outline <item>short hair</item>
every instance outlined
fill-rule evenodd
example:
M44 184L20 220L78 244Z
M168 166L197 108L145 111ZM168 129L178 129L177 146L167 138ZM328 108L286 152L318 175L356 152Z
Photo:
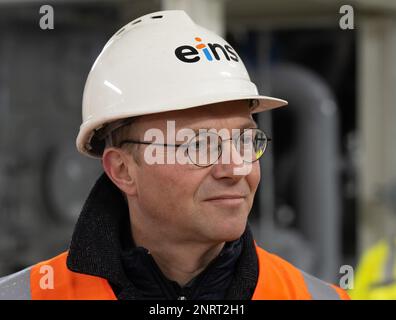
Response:
M103 155L103 153L106 148L115 147L117 148L122 147L122 141L132 138L131 137L134 133L133 128L136 123L138 117L131 117L127 118L116 120L107 124L98 130L96 130L94 135L91 140L91 145L96 154ZM125 146L132 151L139 147L137 144L126 144ZM136 152L132 152L134 158L137 163L138 159L136 156Z

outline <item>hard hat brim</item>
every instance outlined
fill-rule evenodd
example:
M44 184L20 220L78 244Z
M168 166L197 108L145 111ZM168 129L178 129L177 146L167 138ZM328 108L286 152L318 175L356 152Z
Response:
M251 111L253 113L257 113L265 111L288 105L288 101L281 99L272 97L259 95L260 96L252 96L245 98L248 99L257 100L258 102L257 106L253 107Z

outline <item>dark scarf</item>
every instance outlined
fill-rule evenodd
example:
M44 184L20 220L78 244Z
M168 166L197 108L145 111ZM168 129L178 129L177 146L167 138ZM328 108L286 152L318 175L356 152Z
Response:
M254 242L248 226L240 239L226 243L219 255L209 263L206 269L184 286L180 287L177 283L166 278L156 264L154 260L145 248L135 246L131 233L128 206L121 193L104 173L97 181L84 205L73 234L67 261L68 268L75 272L93 275L107 279L111 285L118 299L176 299L182 296L188 299L201 300L224 299L231 300L235 299L246 300L251 298L255 289L258 276L258 265Z

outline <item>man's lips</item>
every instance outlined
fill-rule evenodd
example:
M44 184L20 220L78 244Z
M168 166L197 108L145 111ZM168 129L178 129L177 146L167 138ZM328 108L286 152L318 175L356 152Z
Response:
M238 195L226 194L224 195L220 195L211 197L207 199L204 200L206 201L222 200L233 199L243 199L247 197L246 195Z
M247 196L238 194L225 194L221 195L213 196L205 200L205 202L211 204L221 206L228 206L226 207L238 206L244 203L245 201Z

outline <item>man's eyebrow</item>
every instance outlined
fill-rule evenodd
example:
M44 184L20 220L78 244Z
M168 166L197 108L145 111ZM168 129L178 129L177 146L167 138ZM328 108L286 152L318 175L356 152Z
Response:
M254 128L258 128L258 126L256 122L252 119L253 120L249 120L243 123L239 126L232 129L239 129ZM204 127L200 127L198 128L192 128L190 129L199 134L199 130L209 130L214 128Z

